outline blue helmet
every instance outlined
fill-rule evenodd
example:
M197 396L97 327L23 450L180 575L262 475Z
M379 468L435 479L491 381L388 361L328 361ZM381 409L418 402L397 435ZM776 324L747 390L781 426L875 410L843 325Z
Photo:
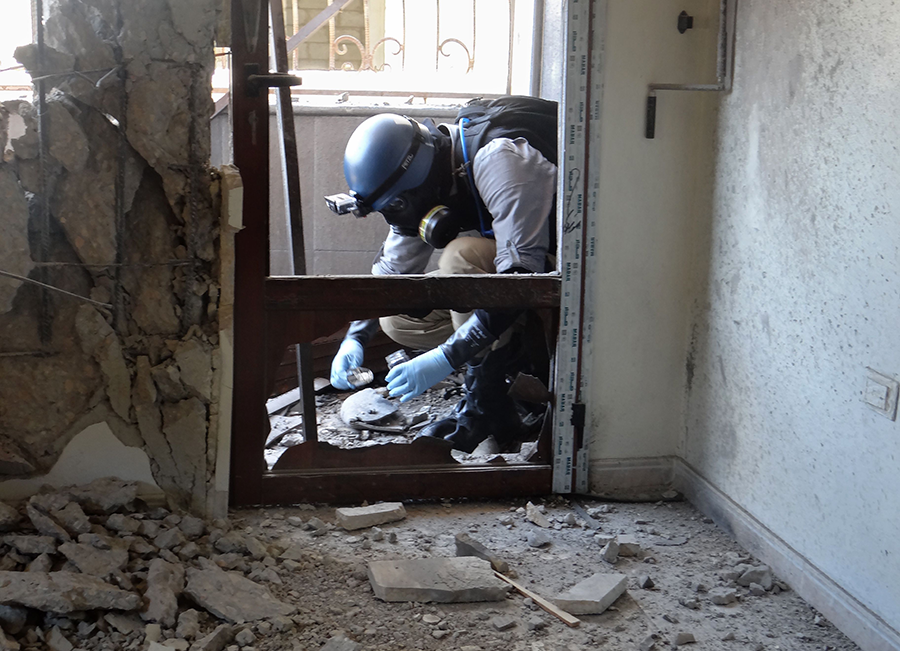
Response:
M432 136L425 126L407 117L393 114L380 114L367 119L355 129L346 146L344 158L344 174L350 188L360 204L372 211L380 211L393 201L400 193L417 187L423 183L428 176L435 154L435 146Z

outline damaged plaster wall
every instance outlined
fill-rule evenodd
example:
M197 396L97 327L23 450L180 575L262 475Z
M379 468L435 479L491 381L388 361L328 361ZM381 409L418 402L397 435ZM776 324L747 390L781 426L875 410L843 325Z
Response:
M0 285L0 474L37 475L48 471L75 435L98 423L105 423L123 444L147 451L155 480L176 506L204 513L216 503L214 478L222 360L219 343L220 273L219 177L209 166L210 85L216 17L215 0L145 0L133 3L110 0L53 0L46 7L44 60L34 44L18 48L16 55L34 77L45 77L46 111L40 121L36 103L6 101L0 109L0 144L5 156L0 167L0 203L3 207L0 269L35 278L98 302L89 303L30 285L5 277Z
M722 100L718 121L718 152L708 266L698 273L709 281L698 301L689 365L695 370L689 388L687 428L682 454L692 468L891 627L900 641L900 556L897 552L900 439L900 424L869 409L863 401L868 367L900 379L897 325L900 320L900 76L900 13L892 0L850 3L836 13L830 2L753 0L738 4L734 91Z

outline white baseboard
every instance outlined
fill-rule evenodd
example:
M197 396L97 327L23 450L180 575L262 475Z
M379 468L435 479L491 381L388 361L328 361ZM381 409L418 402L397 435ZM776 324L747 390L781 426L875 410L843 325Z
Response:
M676 458L673 464L675 488L683 493L696 508L711 518L746 550L773 568L774 573L786 581L802 598L819 611L832 623L865 651L900 651L900 633L870 610L744 509L703 477L683 460Z
M674 457L664 457L636 458L609 460L591 461L589 467L589 489L591 494L596 496L640 500L651 500L660 499L660 495L672 488L674 477Z

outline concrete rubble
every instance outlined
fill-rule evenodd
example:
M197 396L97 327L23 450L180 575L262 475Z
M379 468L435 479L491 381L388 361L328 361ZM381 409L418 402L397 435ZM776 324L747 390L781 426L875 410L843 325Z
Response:
M360 507L337 508L335 512L338 525L348 531L371 527L404 519L406 514L403 504L398 502L392 502Z
M626 591L628 577L622 574L611 574L597 573L563 592L553 599L554 603L565 611L575 615L601 614Z
M457 557L453 558L436 558L399 561L374 561L367 564L370 583L376 596L385 601L405 601L446 603L496 601L504 599L511 586L494 576L490 563L482 559L473 557Z

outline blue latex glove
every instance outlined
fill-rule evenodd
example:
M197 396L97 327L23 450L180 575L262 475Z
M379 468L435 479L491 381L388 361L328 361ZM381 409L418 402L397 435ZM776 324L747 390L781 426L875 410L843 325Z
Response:
M363 363L364 355L364 349L362 345L354 339L347 339L342 342L338 352L334 358L332 363L330 380L333 387L342 390L348 390L352 388L347 379L347 371L351 369L359 366Z
M405 402L419 395L429 388L449 375L454 370L439 346L409 361L392 368L386 377L389 392L392 397L401 396L401 402Z

